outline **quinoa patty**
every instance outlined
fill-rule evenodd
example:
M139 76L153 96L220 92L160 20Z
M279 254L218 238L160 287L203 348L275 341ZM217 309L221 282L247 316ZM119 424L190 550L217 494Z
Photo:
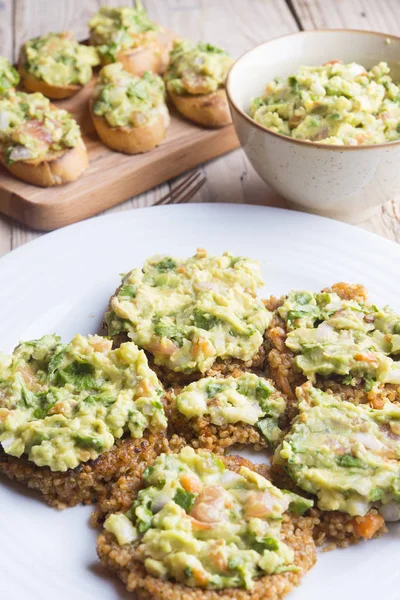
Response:
M218 360L219 364L230 363L241 365L248 363L255 367L260 366L264 357L253 359L263 343L263 335L271 319L271 315L256 294L257 288L263 284L259 263L246 258L235 257L227 253L214 257L210 256L203 250L198 250L195 256L185 259L176 259L169 256L156 256L147 260L142 269L134 269L124 277L122 284L112 296L104 318L105 331L118 343L120 334L125 334L152 355L156 364L166 373L172 371L182 375L169 381L180 383L189 381L191 375L196 378L209 371Z
M118 440L112 448L93 461L89 461L72 470L64 472L55 472L46 467L39 467L24 457L16 458L6 454L0 448L0 472L4 474L11 479L41 493L47 503L51 506L61 509L74 506L81 503L90 504L95 502L108 493L114 483L128 474L133 478L137 473L141 473L147 464L153 460L169 446L165 433L149 434L140 439L126 439Z
M115 572L125 584L128 590L134 592L139 600L188 600L201 598L205 600L226 600L230 599L243 600L260 599L279 600L295 586L300 585L301 577L316 563L316 553L312 533L314 519L309 517L291 516L284 514L281 532L281 539L294 553L294 565L299 569L277 574L263 576L254 580L254 587L250 590L234 588L227 588L219 590L205 589L196 587L192 588L182 584L149 575L142 562L136 560L133 546L128 545L120 546L112 533L106 532L99 535L97 547L98 554L104 566ZM265 472L265 466L259 467L240 457L231 456L221 458L227 468L232 471L238 472L243 465L252 470ZM140 483L135 491L131 488L131 501L136 497Z
M176 397L189 388L176 387L169 390L167 395L166 410L170 427L173 432L184 437L193 448L204 448L219 453L223 453L229 448L235 445L246 446L251 446L257 451L267 447L274 447L279 442L281 435L281 430L286 428L289 424L286 413L286 399L283 394L275 389L272 381L263 379L273 391L265 401L265 413L269 415L270 419L265 419L271 426L266 433L269 439L262 432L263 416L254 424L247 423L241 420L236 422L222 422L218 424L213 423L210 414L205 414L189 418L178 410ZM217 384L223 383L226 378L229 383L231 377L237 379L246 376L246 371L235 369L227 378L217 374L212 378L208 378L211 383L217 382ZM279 411L272 417L271 411Z
M285 343L288 332L287 327L277 310L285 302L285 296L279 299L272 297L265 301L267 309L275 313L266 334L268 359L268 370L269 374L276 384L287 396L291 407L289 412L293 418L297 412L297 404L295 394L296 387L301 385L308 379L296 368L294 360L296 355L287 347ZM356 403L369 403L376 408L380 408L387 399L393 402L400 402L400 386L388 383L375 386L368 391L362 380L346 384L341 376L335 375L324 377L317 375L315 385L325 391L330 391L343 399ZM335 293L343 300L353 300L362 304L368 304L368 297L367 290L361 285L340 282L335 284L330 288L326 288L321 292Z

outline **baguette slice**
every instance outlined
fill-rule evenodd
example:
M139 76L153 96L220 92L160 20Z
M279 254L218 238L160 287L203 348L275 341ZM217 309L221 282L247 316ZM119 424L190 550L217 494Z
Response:
M11 165L7 164L3 153L0 153L0 163L4 165L7 170L19 179L31 184L42 187L48 187L62 184L74 181L86 170L89 165L88 157L86 147L82 139L76 146L53 154L48 160L37 160L15 161Z
M117 61L121 63L126 71L133 74L141 76L147 71L158 73L162 72L165 68L165 59L163 50L158 42L154 42L139 47L125 50L119 52L116 57ZM110 63L107 59L101 58L101 65L104 66Z
M36 78L26 71L22 64L21 57L20 59L18 69L23 87L28 92L39 92L48 98L59 100L68 98L74 95L81 90L84 86L77 84L69 84L61 86L57 86Z
M145 125L140 127L130 127L126 126L120 127L114 127L110 126L105 117L94 115L91 105L91 113L94 125L98 135L103 143L112 150L128 154L137 154L147 152L151 150L160 144L166 136L166 131L169 124L169 117L168 113L158 115Z
M225 90L221 88L215 92L202 95L181 95L177 94L172 90L170 85L167 84L167 88L170 99L181 114L188 119L198 124L212 128L218 128L226 126L232 122L230 111Z

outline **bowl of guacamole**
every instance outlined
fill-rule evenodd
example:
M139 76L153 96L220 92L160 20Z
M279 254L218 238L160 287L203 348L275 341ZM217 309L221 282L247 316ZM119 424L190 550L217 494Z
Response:
M346 30L302 32L268 41L245 53L231 68L227 81L227 93L236 130L244 150L257 173L295 208L351 222L361 222L370 216L385 202L394 198L400 190L400 177L395 166L400 156L400 38L377 33Z

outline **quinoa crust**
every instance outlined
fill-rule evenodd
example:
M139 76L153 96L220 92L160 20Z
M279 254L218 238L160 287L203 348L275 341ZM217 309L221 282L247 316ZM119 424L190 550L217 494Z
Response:
M89 461L65 472L52 472L49 467L39 467L24 457L18 458L5 454L0 445L0 473L42 494L46 502L51 506L61 509L74 506L81 503L88 504L96 502L101 495L108 494L114 482L128 473L132 476L137 472L141 474L146 465L153 460L169 446L165 433L149 434L139 439L125 438L117 441L113 447L93 461Z
M287 396L289 400L289 415L292 419L297 413L297 402L295 393L296 387L300 386L307 381L306 377L296 369L294 361L295 354L285 346L287 331L284 322L276 311L266 334L267 341L268 365L269 375L276 384ZM362 382L354 386L342 383L341 378L333 375L328 378L317 376L315 386L327 392L333 393L342 399L355 403L371 403L374 408L381 408L385 401L400 402L400 387L392 384L382 384L368 392ZM339 282L335 284L330 288L325 288L322 292L336 292L342 300L353 300L366 304L368 300L367 290L362 285ZM284 303L284 297L280 298L271 297L264 302L268 310L274 311Z
M300 584L302 576L316 563L316 551L312 533L314 522L313 517L302 517L285 515L283 520L281 533L283 541L294 550L294 564L298 567L298 571L271 575L266 575L255 580L253 590L247 590L232 588L217 590L210 590L199 588L192 588L179 583L154 577L148 574L143 565L135 556L135 549L130 546L119 546L112 533L105 532L99 535L97 545L97 551L103 565L117 574L124 583L129 591L134 592L139 600L280 600L296 586ZM222 457L227 468L237 471L244 465L265 476L268 468L264 465L256 465L238 456ZM137 493L138 487L135 492L131 491L131 503Z
M182 389L182 386L169 389L166 395L166 402L167 406L166 411L171 429L176 434L184 436L187 442L195 449L202 448L206 449L219 453L223 453L231 447L235 445L246 446L252 446L254 450L258 451L270 446L268 441L258 428L256 423L254 426L243 422L233 423L227 423L223 425L216 425L211 423L209 415L198 417L194 417L189 419L177 410L176 405L175 396L179 394ZM280 425L283 430L288 423L285 414L280 418ZM236 369L229 374L236 378L243 374L243 370ZM277 391L272 394L271 398L277 395L284 396L281 392Z

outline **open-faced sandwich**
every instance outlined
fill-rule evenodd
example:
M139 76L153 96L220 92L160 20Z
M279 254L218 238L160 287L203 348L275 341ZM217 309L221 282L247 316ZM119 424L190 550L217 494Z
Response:
M106 65L101 71L94 92L91 108L92 117L97 133L105 145L114 150L130 154L136 154L152 150L155 146L159 145L165 137L167 128L169 124L169 115L165 100L165 86L161 77L153 73L147 72L141 77L132 74L124 70L121 63Z
M88 158L86 148L83 142L79 126L69 113L50 104L49 100L40 93L30 94L10 90L0 97L0 120L2 124L0 131L0 162L16 177L32 184L45 187L61 184L76 180L88 166Z
M170 61L165 76L168 94L178 111L187 118L201 125L209 127L221 127L231 123L231 118L225 90L225 83L228 71L233 61L224 50L208 43L200 42L196 44L186 41L174 41L173 49L170 54Z
M71 32L57 33L52 33L29 40L22 46L19 59L19 71L24 88L30 92L40 92L51 99L60 99L67 98L75 94L92 79L92 67L99 64L99 58L95 48L78 43Z
M56 336L50 335L37 340L21 343L11 356L0 356L0 471L11 478L40 491L50 504L59 507L72 506L81 502L92 502L125 472L135 470L140 462L154 458L162 450L167 423L162 403L163 389L154 372L149 368L145 354L132 343L122 344L118 350L111 350L112 341L98 336L77 336L68 344L62 344Z
M4 56L0 56L0 95L4 94L8 90L18 85L19 81L19 76L18 72L10 63ZM1 124L0 127L1 130Z
M89 23L90 31L89 43L96 47L103 65L114 62L120 62L126 71L140 75L147 71L160 72L163 67L163 49L157 40L159 27L150 20L140 1L136 0L136 7L124 7L120 8L102 7L91 19Z
M209 256L205 250L199 249L194 257L179 259L168 256L156 256L147 260L142 268L135 268L124 277L122 284L111 299L104 320L108 332L116 344L130 339L153 356L155 367L162 380L180 384L196 379L202 375L231 374L235 369L262 368L266 359L263 343L263 335L270 322L272 315L256 295L257 288L263 284L259 265L256 261L226 253L220 256Z
M237 456L220 457L204 450L197 451L185 446L178 454L162 454L144 471L142 481L130 488L130 504L123 506L123 510L109 515L104 525L105 531L98 537L98 553L104 565L114 571L139 600L164 600L171 597L177 600L249 600L256 599L281 600L316 562L315 547L312 536L312 518L301 516L312 506L312 502L293 493L278 489L266 478L257 472L257 466Z

